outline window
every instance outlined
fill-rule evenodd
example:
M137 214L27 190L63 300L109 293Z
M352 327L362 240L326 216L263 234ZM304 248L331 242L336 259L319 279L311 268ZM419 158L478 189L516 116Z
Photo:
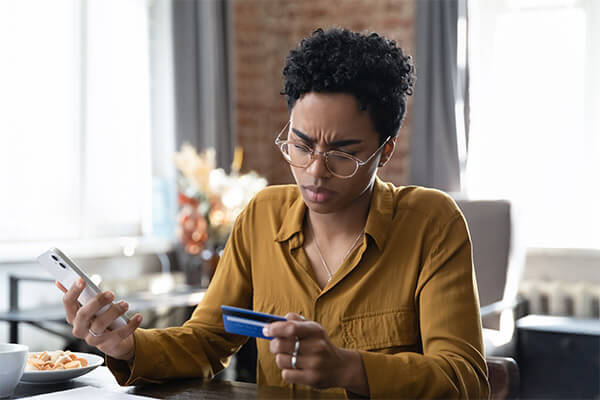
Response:
M0 149L0 243L68 239L84 239L123 236L139 236L151 233L153 170L152 135L152 91L156 83L152 76L151 40L152 4L149 0L52 0L3 0L0 7ZM168 146L153 151L174 151ZM173 132L160 132L168 136Z
M600 210L598 206L600 162L600 3L592 0L495 0L491 1L470 1L469 32L471 123L468 160L465 175L465 190L471 197L492 198L508 198L514 203L524 224L524 236L529 247L554 248L600 248Z

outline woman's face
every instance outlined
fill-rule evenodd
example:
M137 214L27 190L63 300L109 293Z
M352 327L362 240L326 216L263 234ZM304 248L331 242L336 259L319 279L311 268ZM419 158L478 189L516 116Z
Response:
M379 147L379 137L366 110L361 110L355 97L348 94L315 93L311 92L306 94L296 102L292 110L288 140L301 141L319 151L337 150L348 153L363 161L367 160ZM290 167L305 202L310 210L324 214L341 211L352 205L360 198L370 192L379 163L392 154L393 142L386 146L366 164L360 167L353 177L345 179L333 176L326 166L324 157L316 154L311 164L305 168Z

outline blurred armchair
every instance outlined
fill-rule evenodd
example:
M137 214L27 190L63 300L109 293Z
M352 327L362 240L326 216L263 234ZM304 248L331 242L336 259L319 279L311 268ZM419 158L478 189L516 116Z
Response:
M493 356L487 358L486 362L488 370L488 377L490 385L490 400L511 399L515 399L519 398L520 392L520 373L519 368L514 359L505 357L497 357Z
M479 293L486 356L498 355L514 357L516 352L516 337L515 320L521 316L523 305L517 297L519 283L523 273L525 261L525 252L518 239L513 208L508 200L475 200L457 199L456 202L466 218L472 242L473 259Z

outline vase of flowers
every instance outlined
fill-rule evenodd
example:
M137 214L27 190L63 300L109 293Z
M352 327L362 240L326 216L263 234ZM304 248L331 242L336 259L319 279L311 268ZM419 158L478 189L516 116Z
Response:
M236 149L230 175L221 168L216 168L215 149L208 149L198 154L190 144L184 144L179 152L175 154L175 162L178 172L177 182L179 207L177 237L190 261L188 266L197 276L199 272L204 284L211 278L218 260L219 252L224 246L233 226L235 219L256 193L266 186L267 180L253 172L240 175L243 154L241 149ZM205 266L202 271L197 271L199 266Z

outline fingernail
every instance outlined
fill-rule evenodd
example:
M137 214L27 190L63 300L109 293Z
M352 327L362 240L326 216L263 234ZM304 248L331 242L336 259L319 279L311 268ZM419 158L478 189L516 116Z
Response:
M112 301L114 299L114 295L112 293L108 292L107 291L104 295L105 299L109 301Z
M142 317L141 315L137 315L135 318L136 322L139 322L137 323L141 322L142 318Z
M127 310L129 306L127 302L125 301L120 301L118 304L120 308L124 311L126 311Z
M82 288L84 284L83 280L81 278L77 280L76 284L78 288Z
M268 327L264 327L262 331L264 336L270 336L270 333Z

